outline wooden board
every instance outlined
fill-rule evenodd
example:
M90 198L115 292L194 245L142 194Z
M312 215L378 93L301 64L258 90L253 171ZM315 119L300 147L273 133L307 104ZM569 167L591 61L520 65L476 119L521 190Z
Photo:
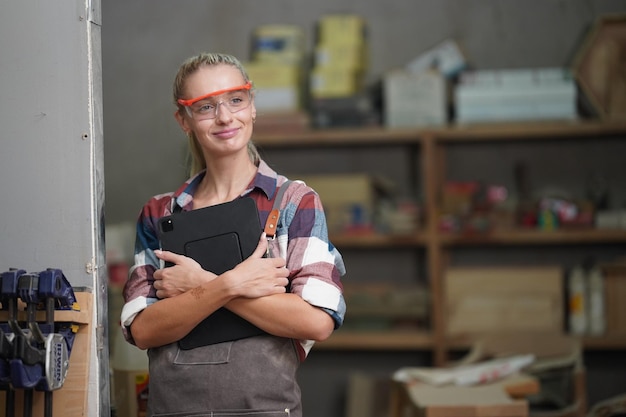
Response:
M448 317L448 335L472 334L497 331L561 331L563 327L563 269L558 266L521 266L517 267L453 267L446 269L445 282L446 305Z

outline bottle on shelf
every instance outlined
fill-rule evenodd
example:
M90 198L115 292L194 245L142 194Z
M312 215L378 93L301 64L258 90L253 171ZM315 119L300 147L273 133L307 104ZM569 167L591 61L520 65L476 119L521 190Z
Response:
M588 333L593 336L598 336L604 334L606 327L605 302L604 277L601 269L596 263L588 270L588 299L589 303L587 311L588 313Z
M587 282L584 268L580 265L576 265L571 270L568 277L568 317L569 333L576 335L583 335L587 332L588 326L587 303Z

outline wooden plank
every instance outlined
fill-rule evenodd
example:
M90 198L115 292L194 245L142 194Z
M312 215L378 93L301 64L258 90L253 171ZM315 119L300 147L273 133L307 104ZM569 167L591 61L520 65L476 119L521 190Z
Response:
M92 294L87 292L76 292L75 294L79 310L56 310L54 317L55 322L64 322L80 324L89 324L91 320L91 316ZM27 321L27 314L24 310L25 306L20 300L19 304L18 321ZM36 314L36 320L39 322L45 322L45 311L38 311ZM0 322L4 322L8 321L8 311L0 311ZM85 306L89 306L89 310L85 307Z
M445 274L445 281L447 321L447 331L449 335L474 334L488 332L514 330L525 331L552 331L559 332L563 327L563 271L561 265L548 266L470 267L449 267Z

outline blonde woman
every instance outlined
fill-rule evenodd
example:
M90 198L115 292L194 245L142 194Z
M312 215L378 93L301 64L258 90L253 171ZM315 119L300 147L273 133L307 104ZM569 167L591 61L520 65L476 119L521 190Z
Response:
M328 240L325 216L318 194L301 182L292 182L283 196L276 239L269 241L261 235L255 252L236 267L219 275L203 269L191 258L159 250L157 220L178 211L188 211L248 197L256 202L261 224L265 223L277 190L288 179L274 172L259 156L251 140L256 113L253 87L241 63L232 55L205 53L188 59L180 68L174 82L175 118L189 139L191 157L191 176L177 191L155 196L144 205L138 220L134 264L124 291L125 303L121 317L124 334L129 342L148 350L150 378L148 416L302 416L300 390L296 381L296 370L315 342L324 340L343 323L345 308L340 279L345 272L342 257ZM223 307L263 330L263 334L184 350L178 342L206 318ZM274 257L264 257L269 245ZM165 262L174 266L163 268Z

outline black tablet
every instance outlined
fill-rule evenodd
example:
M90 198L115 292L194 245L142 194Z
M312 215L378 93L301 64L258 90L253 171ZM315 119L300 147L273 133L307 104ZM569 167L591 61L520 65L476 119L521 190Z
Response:
M162 249L193 258L205 269L219 275L233 268L252 254L256 248L262 231L257 208L253 199L249 197L235 199L230 202L190 211L176 213L159 219L159 237ZM181 349L191 349L196 347L258 335L266 333L249 322L224 308L220 308L208 317L179 342Z

